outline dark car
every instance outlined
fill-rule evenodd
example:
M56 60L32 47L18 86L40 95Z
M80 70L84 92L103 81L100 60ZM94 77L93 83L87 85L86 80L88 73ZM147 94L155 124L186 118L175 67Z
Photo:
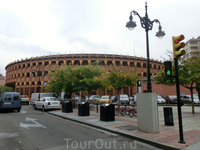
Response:
M177 96L175 95L170 95L165 98L167 104L177 104ZM181 106L184 105L184 104L182 100L182 98L180 98L181 100Z

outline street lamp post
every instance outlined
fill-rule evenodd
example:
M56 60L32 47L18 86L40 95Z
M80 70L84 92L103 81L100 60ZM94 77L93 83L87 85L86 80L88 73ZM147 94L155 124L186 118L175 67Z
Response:
M150 21L149 17L148 19L147 8L147 1L145 4L145 17L142 17L135 11L134 10L130 12L130 18L129 16L130 21L128 23L127 21L126 27L131 30L133 30L135 26L136 28L136 24L133 20L132 22L133 18L132 13L135 15L137 15L139 17L142 28L144 28L146 33L146 40L147 56L147 80L148 78L147 83L147 92L152 92L152 89L150 75L150 67L149 50L149 46L148 31L153 29L153 24L154 22L159 23L159 29L158 27L159 31L156 34L156 35L158 38L162 38L165 34L162 30L161 24L160 24L159 20L155 19L152 21Z
M32 71L31 75L32 77L35 76L34 72L38 73L37 74L38 77L39 75L39 80L37 85L39 86L38 89L39 96L38 94L39 97L38 97L40 100L40 84L41 86L40 76L42 76L42 73L45 72L47 71L44 70L43 72L40 70L40 66L39 65L39 70L38 71L34 70Z

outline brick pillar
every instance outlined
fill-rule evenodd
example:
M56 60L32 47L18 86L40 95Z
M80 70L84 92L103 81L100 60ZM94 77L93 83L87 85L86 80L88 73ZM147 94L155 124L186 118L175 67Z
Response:
M107 95L107 89L105 89L105 95Z
M120 91L120 94L123 94L123 87Z

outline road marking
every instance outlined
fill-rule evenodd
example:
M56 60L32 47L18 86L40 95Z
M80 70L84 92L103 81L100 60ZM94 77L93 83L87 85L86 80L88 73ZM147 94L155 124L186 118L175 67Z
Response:
M21 122L20 121L20 125L18 126L28 129L31 127L37 127L46 128L46 127L42 125L35 121L37 120L37 119L26 117L26 120L24 121L31 121L36 124L25 124Z

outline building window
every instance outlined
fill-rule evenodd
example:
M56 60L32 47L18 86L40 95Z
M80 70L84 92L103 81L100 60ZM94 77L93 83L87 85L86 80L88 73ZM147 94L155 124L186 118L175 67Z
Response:
M132 67L136 66L134 64L134 62L130 62L130 66Z
M154 65L154 69L156 69L156 65Z
M146 63L143 63L143 68L146 68Z
M139 63L137 63L137 67L141 67L141 64Z

